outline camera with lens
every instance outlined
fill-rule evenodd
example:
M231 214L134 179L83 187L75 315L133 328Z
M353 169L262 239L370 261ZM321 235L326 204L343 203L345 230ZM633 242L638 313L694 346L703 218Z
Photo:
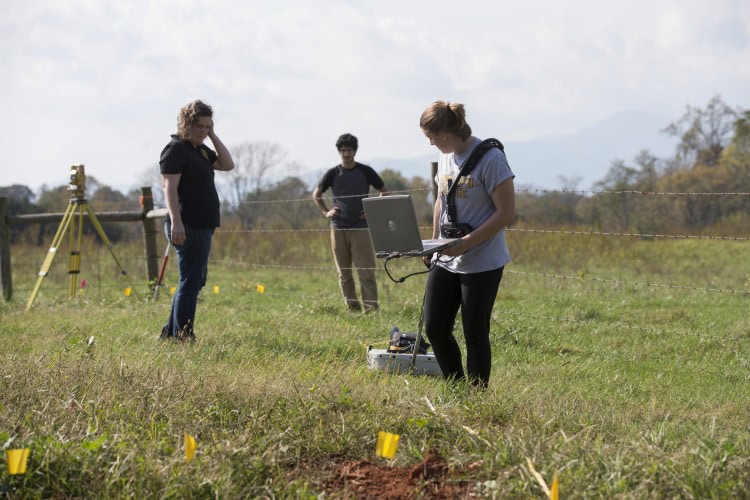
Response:
M441 226L441 233L443 237L448 238L460 238L470 233L471 233L472 229L470 225L465 223L447 223L442 225Z
M68 191L72 191L74 196L78 197L82 197L84 193L85 189L86 176L84 169L84 165L74 165L70 167L70 181L68 187Z
M445 210L447 223L441 225L441 233L444 238L460 238L472 232L473 228L467 223L454 222L458 219L455 199L457 187L461 184L460 179L468 176L485 153L492 148L497 148L504 152L504 147L500 141L493 138L484 140L476 146L467 159L463 164L455 178L448 180L448 190L443 201L443 206Z

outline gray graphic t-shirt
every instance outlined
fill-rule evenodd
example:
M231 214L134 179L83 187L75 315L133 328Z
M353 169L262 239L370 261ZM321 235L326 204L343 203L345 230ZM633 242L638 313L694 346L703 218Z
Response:
M491 148L484 155L469 175L461 178L455 192L455 200L457 216L457 222L467 223L475 230L496 211L492 198L493 189L504 181L515 176L511 170L503 151L497 148ZM437 265L456 273L474 273L492 270L506 265L511 260L506 243L505 230L503 229L476 247L455 258L443 256ZM471 147L460 156L452 153L439 155L437 174L435 180L438 186L438 195L443 200L440 221L441 225L447 222L446 203L445 198L449 188L457 176L461 166L481 140L471 136Z

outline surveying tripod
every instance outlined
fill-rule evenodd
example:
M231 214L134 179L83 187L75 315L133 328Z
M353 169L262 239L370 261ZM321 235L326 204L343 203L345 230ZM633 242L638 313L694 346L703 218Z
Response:
M113 250L113 245L105 233L85 195L85 177L84 165L71 165L70 182L68 188L72 193L69 203L39 272L37 281L28 300L25 311L29 311L41 287L43 280L47 276L65 234L69 229L70 245L70 254L69 273L71 278L70 285L70 297L74 298L78 283L78 276L80 272L80 252L82 240L84 209L102 241L106 244L109 251L122 274L128 281L132 290L136 297L140 298L136 289ZM75 219L77 215L77 225Z

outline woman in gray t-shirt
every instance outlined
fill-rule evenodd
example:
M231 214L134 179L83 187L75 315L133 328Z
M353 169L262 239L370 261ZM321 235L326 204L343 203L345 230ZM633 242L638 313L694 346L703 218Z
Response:
M459 244L446 250L442 255L426 258L425 263L433 267L427 279L425 295L425 330L445 378L455 380L465 378L460 348L453 334L453 326L460 307L467 352L466 372L470 381L477 386L487 387L491 368L491 351L489 339L491 315L504 267L510 260L503 229L515 219L514 175L509 166L504 151L496 146L485 152L468 175L457 178L461 167L481 141L473 136L462 104L436 101L421 114L420 127L430 143L440 150L437 175L438 194L433 213L433 238L442 238L441 228L452 223L466 224L471 231L462 237ZM455 220L448 220L446 195L456 179L459 183L454 190Z

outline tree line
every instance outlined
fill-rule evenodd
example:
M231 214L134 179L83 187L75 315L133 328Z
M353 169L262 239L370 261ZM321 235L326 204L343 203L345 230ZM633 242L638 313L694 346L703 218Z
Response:
M299 169L299 165L285 161L286 153L278 144L260 141L243 143L230 148L235 162L235 170L216 177L222 203L222 228L247 230L260 229L310 229L327 227L311 198L313 187L292 173ZM68 184L51 187L43 185L37 193L25 185L0 186L0 197L8 197L8 210L10 214L63 213L71 198ZM111 211L140 211L140 189L133 189L125 193L101 183L94 176L86 175L86 197L96 213ZM419 217L428 221L430 212L430 183L423 177L406 178L393 169L385 169L379 173L388 187L394 191L412 191ZM11 240L13 244L22 243L43 245L49 242L57 228L58 224L20 224L11 226ZM155 207L165 207L158 164L141 173L139 186L151 186ZM134 224L102 223L103 230L113 242L139 235L141 228ZM85 234L95 234L95 229L88 223L82 228ZM281 171L291 173L278 180Z
M750 193L750 111L731 107L716 95L702 108L688 106L683 116L662 131L679 139L674 156L660 159L645 149L629 162L619 159L613 160L605 176L593 186L590 193L579 191L577 179L561 178L562 190L539 193L518 193L518 211L520 219L536 226L585 226L598 231L633 231L643 234L693 232L708 230L729 230L747 218L750 195L718 195L718 193ZM688 193L709 193L714 195L685 195Z
M647 234L732 228L747 218L750 195L697 196L645 194L650 193L745 193L750 191L750 111L729 106L717 94L702 108L689 106L679 119L662 131L678 138L678 145L672 157L658 158L645 149L630 161L614 159L603 178L589 191L579 190L580 179L561 177L559 190L520 191L517 195L517 224L539 227L587 227L593 230L630 231ZM301 165L286 161L286 152L278 143L259 141L241 143L230 148L237 167L216 182L222 201L222 227L239 229L306 229L327 227L309 197L313 187L297 175ZM10 214L62 212L70 199L69 186L42 187L38 193L23 185L0 186L0 196L8 197ZM421 222L431 224L431 178L416 176L408 179L393 169L384 169L379 172L390 192L407 191L412 194ZM87 197L96 211L139 210L139 189L123 193L88 176ZM24 242L42 245L51 238L57 226L46 224L11 227L11 238L14 243ZM155 206L164 206L157 165L141 174L141 185L153 187ZM104 223L105 232L114 241L133 236L140 230L135 225Z

